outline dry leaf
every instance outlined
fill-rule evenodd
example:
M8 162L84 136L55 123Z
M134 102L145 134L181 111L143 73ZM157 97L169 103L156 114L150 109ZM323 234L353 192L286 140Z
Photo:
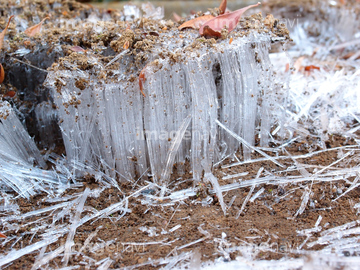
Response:
M0 84L3 83L5 76L5 74L2 64L0 64Z
M178 13L173 12L172 17L173 17L173 21L177 23L178 22L183 18L177 14Z
M13 90L8 91L5 95L4 93L4 97L8 97L13 98L16 94L17 93Z
M140 73L139 78L139 86L140 90L144 97L146 97L146 96L143 91L143 84L145 80L145 73L144 73L146 66L145 66Z
M0 233L0 238L7 238L4 234Z
M221 32L213 31L215 30L211 29L207 24L203 29L202 31L202 35L204 36L215 37L221 37Z
M46 19L50 19L50 17L48 16L44 18L40 23L29 28L24 31L26 32L24 32L27 36L32 37L39 33L40 33L42 24L44 23Z
M210 20L214 19L215 17L212 15L205 15L198 17L188 21L179 26L178 29L181 30L185 28L189 28L198 29L204 24Z
M219 7L220 13L220 15L225 13L227 5L227 0L222 0L222 1Z
M76 52L85 52L85 50L79 46L74 46L70 48L71 51Z
M320 67L318 67L314 65L309 65L304 67L306 68L304 69L305 71L320 70Z
M227 28L228 32L231 32L237 25L241 17L244 12L251 8L256 7L262 3L258 2L257 4L248 6L238 10L218 16L208 21L201 26L199 31L200 35L205 36L216 36L220 37L221 35L221 30L225 27Z
M231 37L229 41L229 45L230 44L233 42L233 38Z
M14 16L13 14L9 19L7 24L5 28L0 34L0 50L2 50L3 43L6 32L9 26L11 20Z

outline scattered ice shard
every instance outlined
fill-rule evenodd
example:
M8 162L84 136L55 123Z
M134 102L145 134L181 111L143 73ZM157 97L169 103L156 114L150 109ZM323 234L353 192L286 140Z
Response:
M40 241L34 244L28 246L24 248L17 250L14 249L5 256L0 258L0 266L3 266L25 255L47 246L57 241L58 240L58 236L54 236Z
M47 166L34 141L29 135L27 131L18 118L9 103L5 102L0 102L0 115L1 119L0 126L0 142L1 146L0 151L0 158L6 160L13 162L18 162L28 164L33 164L35 163L41 167L46 168Z
M43 156L42 156L35 143L26 130L11 107L7 102L2 102L0 105L0 114L1 119L0 124L0 185L4 185L9 187L14 190L23 197L29 198L31 196L35 194L35 190L42 189L47 185L58 184L67 182L67 178L62 175L58 175L55 171L41 169L40 167L45 168L47 167ZM39 185L41 182L45 184L41 188Z
M73 246L74 242L74 238L77 227L79 227L80 223L81 212L83 211L84 205L87 198L90 192L90 188L86 188L82 195L80 196L74 204L76 207L76 211L73 217L72 218L72 224L70 225L69 232L65 245L65 248L63 262L64 267L66 267L69 261L71 254L71 247Z
M129 4L128 5L124 5L124 13L125 19L126 21L130 21L138 19L141 16L140 11L137 6Z
M144 15L145 18L150 18L155 20L159 20L163 19L164 15L164 8L162 7L155 7L152 3L148 2L147 3L143 3L141 6L142 9L145 14Z

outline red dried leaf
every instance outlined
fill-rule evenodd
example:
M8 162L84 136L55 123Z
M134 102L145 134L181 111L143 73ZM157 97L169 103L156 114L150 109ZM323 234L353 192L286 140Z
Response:
M70 48L71 51L76 52L85 52L85 50L79 46L74 46Z
M3 43L6 32L9 26L11 20L14 16L13 14L9 19L7 24L3 31L0 33L0 50L2 50Z
M189 28L198 29L204 24L210 20L214 19L215 17L212 15L205 15L198 17L188 21L179 26L178 29L181 30L185 28Z
M313 65L312 65L305 66L305 70L304 68L305 71L320 70L320 67L315 66Z
M4 234L0 233L0 238L7 238Z
M203 36L216 37L221 37L221 32L213 31L215 30L211 29L207 24L203 29L202 31L203 35L202 33Z
M139 86L140 90L144 97L146 97L145 93L143 91L143 84L146 78L145 77L145 73L144 73L146 66L145 66L140 73L139 78Z
M13 90L11 90L7 92L4 96L4 97L8 97L13 98L16 94L17 93Z
M251 8L256 7L262 3L258 2L257 4L248 6L238 10L218 16L208 21L201 26L199 31L200 35L205 36L221 36L221 31L225 26L229 32L235 29L241 17L244 12Z
M3 83L5 76L4 68L3 67L1 63L0 66L0 84Z
M25 32L24 32L27 36L32 37L41 32L41 27L43 23L44 23L46 19L50 19L50 17L48 16L44 18L40 23L33 26L25 30Z
M113 13L117 13L120 12L116 9L110 8L105 11L109 14Z
M220 14L224 14L226 10L227 4L227 0L222 0L222 1L219 7L220 13Z

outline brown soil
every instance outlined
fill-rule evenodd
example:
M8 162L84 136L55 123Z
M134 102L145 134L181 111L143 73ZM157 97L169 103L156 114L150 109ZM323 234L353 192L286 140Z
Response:
M213 260L222 255L218 248L222 233L226 233L227 247L237 247L246 243L255 247L267 246L272 247L272 251L264 250L255 254L257 259L279 259L283 257L296 257L301 255L291 252L302 244L306 237L300 236L297 231L314 227L320 214L323 218L320 224L324 230L357 220L358 216L353 206L360 201L360 190L356 188L336 201L332 201L350 186L350 182L346 180L333 182L312 182L310 201L302 214L294 217L301 204L303 194L306 186L310 186L310 182L303 182L299 184L265 185L256 186L253 195L262 188L266 189L254 202L248 202L243 212L237 220L236 217L250 188L242 188L223 193L227 205L235 195L237 197L225 217L215 195L211 194L210 187L203 183L198 184L196 196L177 202L155 201L145 204L144 200L154 192L153 190L144 190L139 197L129 199L130 212L116 222L117 214L85 224L77 228L74 240L75 244L72 250L79 251L91 233L98 231L82 254L87 256L72 256L69 265L76 265L91 261L88 257L98 260L109 257L114 260L110 268L115 268L147 263L148 258L155 259L176 255L186 251L197 250L203 261ZM226 169L215 169L214 173L219 179L225 175L249 172L239 181L253 180L261 167L279 177L300 175L298 170L289 170L295 163L291 159L280 162L288 168L285 170L268 161L249 164ZM18 249L40 240L34 231L46 220L50 221L61 209L37 217L26 219L20 222L24 227L16 231L7 229L6 236L24 236L14 245L14 240L7 242L2 249L6 254L12 249ZM121 200L120 192L114 188L106 188L98 198L88 197L82 217L88 214L89 209L101 210ZM308 173L314 173L315 167L328 165L338 159L338 150L319 153L309 158L297 159L298 163L306 165ZM20 207L20 212L24 213L52 205L46 201L48 195L44 194L34 197L29 201L22 199L16 200ZM309 153L310 137L308 141L295 142L286 149L293 156ZM92 190L102 187L90 177L83 185L68 190L63 197L80 193L87 187ZM26 267L35 262L38 251L16 260L10 267L14 269ZM354 140L332 135L327 143L328 148L355 144ZM129 195L146 183L138 183L138 188L126 183L120 187L124 195ZM47 251L56 249L65 243L67 237L62 237L59 241L49 246ZM51 261L50 266L56 268L62 265L62 255ZM185 181L175 189L182 190L192 186L192 181ZM227 180L220 180L220 186L238 182L238 178ZM230 254L230 259L243 254L235 249ZM311 249L304 245L303 250L316 250L324 247L317 244ZM214 201L208 205L201 205L207 196ZM345 165L338 163L335 167L353 167L353 161ZM153 269L159 266L146 265L138 269ZM199 239L203 240L187 247L180 247ZM307 242L315 241L320 234L316 233ZM68 217L64 217L61 223L69 223ZM180 225L179 229L172 232L168 230ZM108 243L97 250L92 250L104 243ZM152 228L154 234L145 231ZM182 179L191 178L188 174Z

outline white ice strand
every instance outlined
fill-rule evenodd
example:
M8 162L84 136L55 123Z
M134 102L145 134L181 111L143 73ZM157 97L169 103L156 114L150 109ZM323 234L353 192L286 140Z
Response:
M35 251L51 244L57 241L59 237L57 236L53 236L40 241L34 244L28 246L24 248L18 250L14 250L10 251L7 255L1 258L0 259L0 266L3 266L27 254L31 253Z
M73 218L72 219L72 223L70 226L69 232L65 245L64 257L62 261L63 261L63 264L64 268L68 264L71 254L71 248L74 243L73 241L75 234L77 228L81 225L80 220L81 214L84 207L85 202L90 192L90 188L86 188L82 195L78 198L76 204L75 202L76 208L76 210Z

